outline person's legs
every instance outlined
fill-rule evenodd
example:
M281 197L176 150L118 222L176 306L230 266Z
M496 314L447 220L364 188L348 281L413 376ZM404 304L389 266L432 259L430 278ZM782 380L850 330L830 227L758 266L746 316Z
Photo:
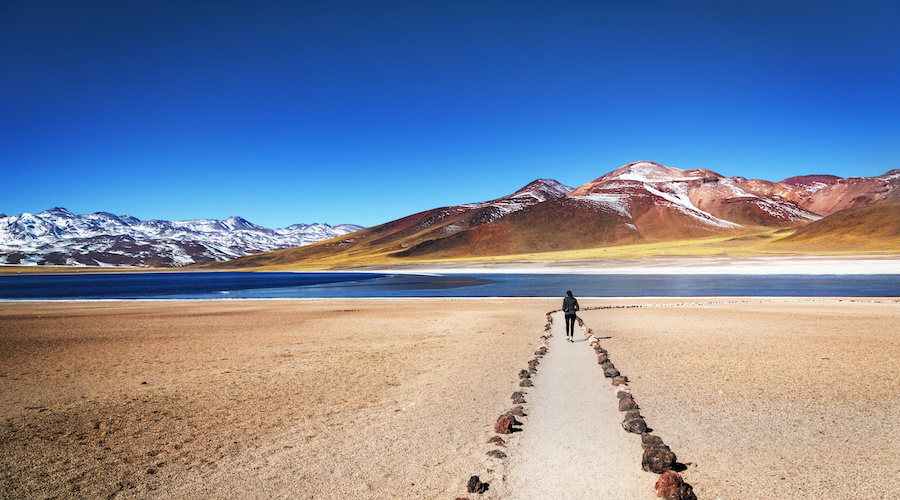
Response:
M574 336L574 332L575 316L573 315L571 316L567 315L565 316L566 328L566 334L567 338L571 338Z

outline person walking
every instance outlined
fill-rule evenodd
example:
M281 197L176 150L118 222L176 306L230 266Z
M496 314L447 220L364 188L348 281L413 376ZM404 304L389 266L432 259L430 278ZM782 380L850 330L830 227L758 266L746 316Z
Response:
M566 333L566 340L569 342L574 342L573 338L574 336L574 328L576 317L576 311L580 310L580 308L577 300L573 295L571 291L567 291L563 300L563 304L562 308L565 315Z

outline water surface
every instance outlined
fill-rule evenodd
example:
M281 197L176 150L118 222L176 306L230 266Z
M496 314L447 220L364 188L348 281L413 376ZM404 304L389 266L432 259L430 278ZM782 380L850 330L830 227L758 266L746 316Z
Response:
M558 297L571 289L579 297L707 297L711 296L886 297L900 296L900 275L675 275L539 274L467 274L421 275L362 273L263 273L241 272L167 272L163 273L120 273L21 275L0 275L0 299L15 300L106 299L211 299L234 298L351 298L404 297Z

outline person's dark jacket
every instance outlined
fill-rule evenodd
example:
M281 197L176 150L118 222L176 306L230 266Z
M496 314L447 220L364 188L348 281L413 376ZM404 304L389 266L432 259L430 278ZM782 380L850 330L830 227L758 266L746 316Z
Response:
M568 296L564 298L562 308L566 316L574 316L576 311L580 310L577 300L573 297L568 297Z

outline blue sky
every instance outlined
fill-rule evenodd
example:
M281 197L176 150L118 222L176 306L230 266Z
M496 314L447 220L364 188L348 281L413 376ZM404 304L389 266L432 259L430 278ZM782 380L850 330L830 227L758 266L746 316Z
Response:
M795 175L874 176L900 166L900 2L886 1L584 1L252 1L0 1L0 165L4 179L0 211L9 215L63 206L77 213L105 211L148 219L224 218L235 214L271 228L302 222L377 224L429 208L490 199L508 194L537 178L552 178L576 187L633 160L650 160L680 168L707 168L724 175L779 180Z

